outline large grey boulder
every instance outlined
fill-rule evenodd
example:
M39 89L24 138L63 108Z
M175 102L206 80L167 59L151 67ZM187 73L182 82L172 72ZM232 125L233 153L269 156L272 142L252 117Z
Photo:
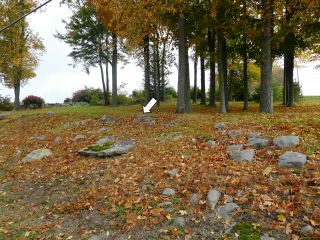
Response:
M240 207L235 203L231 202L229 203L227 203L223 206L219 208L218 208L217 212L219 217L226 219L231 219L231 217L227 214L235 210Z
M112 136L107 136L107 137L100 139L96 142L96 144L102 146L109 142L113 142L114 141L114 137Z
M247 139L254 138L261 138L261 133L259 132L251 132L253 133L249 133L247 136Z
M280 137L276 137L273 141L273 144L279 148L281 149L287 147L293 147L298 144L299 144L299 137L297 136L278 136Z
M207 197L207 201L211 209L214 209L219 200L221 196L221 194L220 190L216 189L211 189L208 193Z
M236 151L231 154L231 157L232 159L237 161L238 162L247 161L251 161L253 159L254 155L254 149L246 149L248 150L244 150L240 152L238 151Z
M238 151L242 150L244 146L242 145L244 144L241 144L237 145L232 145L228 146L227 151L235 152Z
M286 152L280 156L278 160L278 167L281 168L300 168L304 166L307 160L305 155L297 152Z
M106 150L96 151L89 150L86 148L80 150L77 152L81 155L93 157L98 157L100 158L105 157L109 157L126 154L133 146L134 148L134 142L132 141L118 141L120 142L116 142L107 149Z
M174 195L176 191L170 188L165 188L163 192L162 193L163 195L170 196Z
M41 158L52 155L52 152L48 149L37 149L39 150L35 150L30 153L25 157L22 160L22 162L30 162L41 159Z
M179 217L175 219L171 224L171 226L172 226L178 229L184 229L186 225L185 219L183 217Z
M106 115L102 116L99 120L101 121L108 122L118 120L116 118Z
M259 149L257 150L262 149L268 147L269 143L268 140L260 138L249 138L247 143L252 146L256 149Z

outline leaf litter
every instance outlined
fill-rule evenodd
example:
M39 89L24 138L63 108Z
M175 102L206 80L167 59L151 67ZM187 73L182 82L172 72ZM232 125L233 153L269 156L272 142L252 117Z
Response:
M319 200L320 184L319 167L320 159L319 128L320 106L315 104L301 105L289 109L276 105L274 114L270 115L257 114L257 105L252 105L251 112L243 112L237 103L231 104L231 113L227 115L218 114L217 109L195 106L191 115L171 115L172 103L167 103L152 114L154 124L150 125L137 124L134 120L138 115L138 110L133 107L129 112L127 107L112 113L113 109L103 108L93 111L86 109L86 114L80 109L68 114L57 108L55 116L46 116L45 110L36 110L28 111L26 116L19 118L17 113L0 122L1 133L0 184L0 239L87 239L94 234L104 236L105 239L138 238L214 238L236 239L240 232L230 232L231 220L218 218L215 212L210 209L206 202L206 195L211 188L219 188L222 194L219 205L223 205L223 200L229 196L241 207L231 215L236 223L250 223L253 229L258 226L260 235L266 234L279 239L307 239L300 234L300 229L306 224L313 225L314 233L309 239L319 237ZM277 136L288 134L299 136L301 143L293 149L308 156L307 165L300 170L277 168L277 158L284 152L271 146L266 149L256 151L254 161L238 163L232 160L225 149L231 144L245 144L245 135L251 132L259 132L270 141ZM128 154L119 157L103 159L93 159L78 155L78 150L93 144L98 140L107 136L113 136L117 140L134 140L136 145ZM53 155L31 163L22 164L20 159L28 153L39 148L49 148ZM183 229L176 229L170 226L170 222L181 215L185 218L187 227ZM119 120L106 123L96 120L107 112ZM176 190L174 199L160 194L167 186ZM235 138L227 138L226 131L240 129L244 134ZM197 193L200 197L194 208L189 205L188 201L192 193ZM159 205L165 201L178 203L172 205L172 212L167 212ZM223 131L215 130L214 125L219 122L225 122L227 130ZM172 178L167 178L167 172L175 168L180 171ZM213 148L205 144L207 137L217 142ZM46 139L27 141L30 137L43 135ZM94 120L86 121L82 124L67 124L71 122L80 122L89 118ZM73 142L76 135L82 135L86 137ZM59 136L61 140L53 145L54 139ZM14 155L18 151L22 151L21 155ZM182 135L176 141L173 137ZM105 127L107 131L98 131Z

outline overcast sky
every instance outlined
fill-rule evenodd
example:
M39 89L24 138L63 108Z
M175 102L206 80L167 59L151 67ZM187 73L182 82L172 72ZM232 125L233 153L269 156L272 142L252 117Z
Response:
M71 49L67 44L53 37L56 31L64 32L64 26L61 21L61 19L69 20L70 12L65 5L59 6L59 0L54 0L47 5L46 12L37 12L32 14L27 17L30 23L30 27L40 35L46 48L46 52L41 58L40 65L36 71L37 77L30 80L28 84L21 89L20 100L29 95L36 95L41 97L48 103L63 102L65 98L70 97L74 91L85 88L83 86L98 88L102 88L100 73L98 68L92 68L89 76L82 71L82 66L75 68L67 64L72 63L72 59L66 56L70 53ZM299 78L302 85L303 95L320 95L320 71L312 69L314 64L310 64L308 68L299 69ZM118 84L122 82L127 83L126 89L130 94L133 89L140 89L143 77L143 73L142 69L134 64L127 65L122 69L119 63L118 70ZM13 98L13 89L7 89L0 85L0 95L9 95ZM176 88L177 84L177 70L173 68L174 73L170 78L170 84ZM193 68L190 62L190 67L191 79L193 79ZM206 86L209 86L208 81Z

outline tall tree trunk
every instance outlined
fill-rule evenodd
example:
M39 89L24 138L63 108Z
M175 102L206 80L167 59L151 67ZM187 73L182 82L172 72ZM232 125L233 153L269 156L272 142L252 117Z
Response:
M157 106L160 106L160 86L161 88L160 79L161 74L160 73L160 62L159 47L160 37L158 32L157 31L157 36L156 53L156 64L157 62L156 66L157 72L156 70L157 74L157 85L156 94Z
M261 16L262 22L262 27L261 36L262 40L261 45L262 43L261 50L261 65L260 69L261 73L261 87L260 110L261 113L273 113L272 90L272 64L271 49L272 15L272 11L271 0L261 0L262 8Z
M197 103L197 73L198 57L196 53L195 52L194 59L194 85L193 98L193 102L194 104Z
M18 111L19 109L20 99L19 101L20 91L20 80L18 81L14 84L14 104L13 109L14 111Z
M107 94L105 82L104 77L104 72L101 59L101 56L99 56L100 60L99 58L99 65L101 76L102 84L103 88L104 102L104 106L107 106L108 104L108 94Z
M106 105L110 105L111 104L110 101L110 90L109 83L110 85L109 71L108 62L106 58L105 70L106 80L106 88L107 98Z
M178 43L179 41L178 50L179 65L178 74L178 90L177 95L178 93L177 104L176 113L181 114L187 113L186 106L185 92L186 88L186 80L187 76L186 75L187 71L186 66L187 66L186 51L187 48L186 43L185 20L182 10L182 6L180 4L179 8L178 17Z
M244 53L243 58L243 74L244 92L244 105L243 110L248 110L248 99L249 95L248 78L248 69L247 71L248 65L248 61L247 44L247 40L245 32L243 35L243 49ZM244 0L243 3L243 13L246 19L247 14L246 16L247 9L246 0Z
M225 79L224 75L223 58L223 40L224 38L221 32L221 30L219 30L218 33L218 64L219 82L219 90L220 108L220 113L227 113L226 102L225 97L226 99L225 90Z
M186 70L185 89L185 107L186 113L190 113L191 111L191 106L190 89L190 76L189 63L189 59L187 43L186 38L185 39L185 47L186 45L185 52L186 65L185 70Z
M229 112L228 100L229 96L228 92L228 86L227 69L227 46L225 37L223 37L222 42L222 63L223 69L224 75L223 73L224 81L225 99L225 103L226 111Z
M216 107L215 94L216 87L215 86L215 45L215 31L210 29L208 29L208 42L210 57L210 91L209 102L209 106Z
M285 58L284 59L284 65L283 80L283 105L287 105L288 100L287 97L287 89L286 74L286 62L287 62Z
M113 47L112 56L112 106L115 107L118 105L117 94L117 35L113 33L112 34Z
M149 41L149 36L145 36L144 41L144 56L145 80L145 101L146 105L151 99L150 86L150 58Z
M201 100L200 104L203 105L207 104L206 103L206 99L205 84L205 63L204 54L205 53L201 52L200 57L200 64L201 86Z
M165 59L166 53L166 43L164 40L163 45L162 53L161 64L161 76L162 80L161 78L162 86L162 101L165 101L165 69L166 57Z

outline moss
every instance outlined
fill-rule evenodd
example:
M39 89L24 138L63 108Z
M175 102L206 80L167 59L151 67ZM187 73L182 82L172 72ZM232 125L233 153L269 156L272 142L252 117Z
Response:
M107 142L106 144L102 145L94 145L87 147L89 148L84 149L84 151L93 151L97 152L109 149L114 143L112 142Z
M257 240L261 237L259 233L260 227L256 226L255 228L251 223L240 223L233 227L232 232L237 232L239 235L238 239L245 240Z

